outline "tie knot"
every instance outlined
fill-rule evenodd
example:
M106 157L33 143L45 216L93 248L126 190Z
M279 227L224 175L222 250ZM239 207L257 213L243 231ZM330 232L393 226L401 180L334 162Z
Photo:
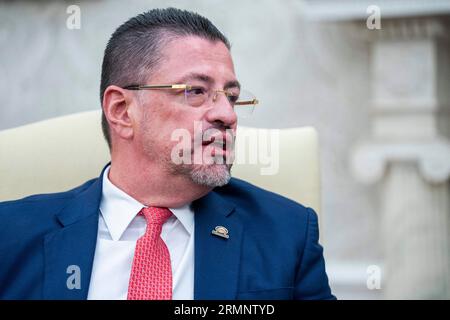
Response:
M154 224L162 226L172 214L172 213L168 208L162 207L143 207L139 213L140 214L142 214L145 218L147 222L147 224Z

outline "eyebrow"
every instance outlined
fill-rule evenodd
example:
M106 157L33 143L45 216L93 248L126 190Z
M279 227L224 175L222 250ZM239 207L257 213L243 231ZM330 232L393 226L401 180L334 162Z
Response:
M177 83L183 83L189 80L196 80L211 84L215 82L213 78L207 75L199 73L189 73L181 78ZM240 82L236 80L232 80L226 82L223 89L235 88L236 87L240 89L241 87Z

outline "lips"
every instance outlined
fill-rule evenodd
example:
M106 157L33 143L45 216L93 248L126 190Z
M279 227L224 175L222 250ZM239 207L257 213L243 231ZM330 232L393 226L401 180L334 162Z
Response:
M232 163L234 156L234 134L228 131L224 132L216 132L208 136L208 131L203 133L203 138L201 142L201 149L203 161L207 161L204 159L212 159L213 163L221 164L225 164ZM223 162L217 162L221 157ZM211 160L207 160L208 163Z
M210 139L204 140L202 141L202 145L205 146L210 144L214 142L215 141L215 137L210 137Z
M212 144L216 147L226 149L227 141L227 135L225 134L221 135L223 136L218 135L209 137L202 141L202 146L207 146Z

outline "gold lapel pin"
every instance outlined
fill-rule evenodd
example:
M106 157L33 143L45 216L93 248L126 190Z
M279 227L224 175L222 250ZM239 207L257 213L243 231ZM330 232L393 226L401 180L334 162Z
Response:
M216 226L214 230L212 230L212 234L223 238L228 239L229 237L227 228L226 228L222 226Z

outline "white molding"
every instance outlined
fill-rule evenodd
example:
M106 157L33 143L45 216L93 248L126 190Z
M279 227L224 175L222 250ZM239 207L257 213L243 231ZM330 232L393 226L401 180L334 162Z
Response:
M378 182L383 178L388 162L413 162L417 163L419 171L425 180L430 183L444 183L450 178L450 143L444 139L436 139L431 141L402 143L390 142L368 142L361 144L353 149L351 160L351 166L354 176L360 181L367 184Z

